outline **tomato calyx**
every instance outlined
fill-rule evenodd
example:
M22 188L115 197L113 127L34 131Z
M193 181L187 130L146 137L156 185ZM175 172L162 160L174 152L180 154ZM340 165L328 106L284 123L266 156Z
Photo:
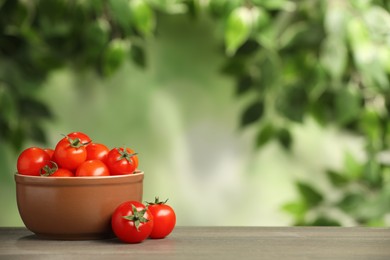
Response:
M168 198L164 201L160 201L158 195L157 197L156 195L155 200L154 202L147 202L145 203L149 206L150 205L163 205L167 203L168 199Z
M117 150L120 155L119 157L118 155L117 161L119 161L123 159L127 160L128 162L133 163L132 157L138 154L139 153L130 153L126 150L128 149L123 149L117 148Z
M52 166L46 165L42 168L40 170L40 175L43 176L47 177L50 176L55 173L58 169L58 164L53 161L50 161L50 165Z
M70 147L75 148L80 148L80 147L88 145L92 141L83 143L80 138L72 138L66 135L64 135L68 141L70 145Z
M123 218L127 220L135 222L134 223L134 225L138 232L140 231L139 228L139 227L141 223L145 223L149 221L150 220L144 217L144 216L147 210L147 207L141 210L142 211L137 211L137 209L133 204L132 207L133 215L123 216Z

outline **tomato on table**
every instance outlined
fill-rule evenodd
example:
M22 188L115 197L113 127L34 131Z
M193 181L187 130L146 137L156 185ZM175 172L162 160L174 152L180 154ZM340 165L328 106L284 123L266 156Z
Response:
M140 243L148 237L152 231L153 227L153 217L151 213L147 207L143 204L137 201L128 201L119 205L115 210L112 216L111 221L112 228L116 236L122 241L128 243Z
M53 159L58 165L60 168L64 168L70 170L74 170L87 159L87 154L85 146L79 138L73 138L66 136L58 142L54 150Z
M159 239L163 238L167 236L171 233L175 226L176 222L176 215L173 209L165 203L169 200L159 201L159 197L155 197L155 201L152 203L147 201L148 208L153 216L154 222L153 230L150 235L150 238L155 239Z
M46 153L43 149L36 147L31 147L22 151L17 160L17 169L18 173L25 175L38 176L40 175L40 172L42 168L46 165L50 163L50 159L51 159L48 153Z
M76 176L80 177L89 176L96 176L94 177L101 176L109 176L110 174L109 170L105 164L102 161L98 160L88 160L84 162L77 168L75 175Z
M137 154L133 150L129 148L125 148L121 147L122 148L114 148L108 153L106 163L112 175L117 175L130 174L134 172L137 168L138 166L138 159Z

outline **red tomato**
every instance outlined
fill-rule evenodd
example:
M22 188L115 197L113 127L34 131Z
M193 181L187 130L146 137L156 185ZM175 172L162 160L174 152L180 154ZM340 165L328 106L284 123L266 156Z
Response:
M62 168L58 168L60 169L57 169L54 173L49 176L50 177L74 177L75 175L69 170Z
M79 138L74 139L66 136L58 142L54 150L53 158L60 168L64 168L70 170L74 170L81 164L86 160L87 156L86 148Z
M106 159L109 152L110 151L108 147L102 144L96 143L92 143L86 146L87 156L87 160L100 160L104 162L105 162Z
M136 154L132 149L128 148L125 149L121 147L122 148L115 148L113 149L108 153L106 162L112 176L113 175L117 175L130 174L134 172L138 166L138 158Z
M75 176L81 177L88 176L109 176L110 174L109 170L105 164L102 161L98 160L89 160L84 162L78 167L76 171Z
M54 150L50 148L46 148L42 150L46 151L45 152L49 154L50 158L52 158L54 153Z
M85 133L79 132L72 132L73 133L69 133L67 136L73 139L77 138L80 139L81 143L85 145L86 145L90 143L91 143L91 138L87 135Z
M58 168L58 165L54 162L52 160L51 165L52 166L47 165L42 168L41 171L41 176L52 177L74 177L74 173L69 170L61 168Z
M176 216L174 210L170 206L166 204L167 200L163 202L160 202L157 196L154 203L148 203L148 208L153 216L154 222L153 229L149 237L153 239L158 239L163 238L170 234L174 228L176 223Z
M18 173L25 175L39 176L41 168L42 168L50 162L50 156L43 149L36 147L30 147L21 152L17 160L17 169Z
M115 234L118 238L124 242L131 243L138 243L144 240L149 236L152 231L153 227L153 217L148 209L141 203L137 201L127 201L118 206L114 212L112 216L111 221L112 228Z

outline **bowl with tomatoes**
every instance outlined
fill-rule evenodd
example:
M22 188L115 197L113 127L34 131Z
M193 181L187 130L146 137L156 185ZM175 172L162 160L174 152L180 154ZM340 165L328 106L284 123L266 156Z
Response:
M113 236L110 220L113 213L117 206L125 201L142 201L144 173L138 169L138 156L132 149L123 147L108 148L102 144L94 143L85 133L75 132L62 137L53 150L36 147L29 147L21 152L17 161L17 172L15 176L17 204L20 216L26 227L35 234L43 238L72 240L99 239Z

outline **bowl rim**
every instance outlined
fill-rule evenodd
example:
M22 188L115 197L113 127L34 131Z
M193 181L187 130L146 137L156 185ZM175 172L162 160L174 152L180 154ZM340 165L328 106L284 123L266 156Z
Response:
M17 173L14 174L14 179L17 184L42 185L77 185L84 185L105 184L109 184L134 182L138 182L143 180L145 172L138 170L131 174L116 175L104 176L85 176L63 177L53 177L37 176L25 175Z

